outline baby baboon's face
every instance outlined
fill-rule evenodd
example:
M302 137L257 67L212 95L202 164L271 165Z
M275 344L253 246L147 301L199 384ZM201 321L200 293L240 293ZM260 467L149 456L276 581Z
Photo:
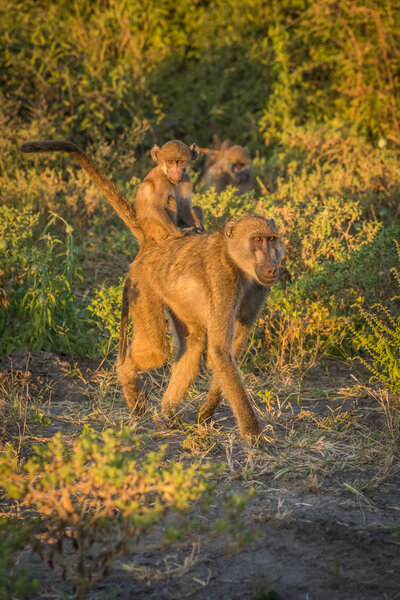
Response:
M179 184L182 180L189 162L196 159L198 156L198 149L195 143L189 147L185 144L177 140L173 140L168 142L167 142L160 148L155 145L151 152L152 157L162 169L171 183L175 184Z

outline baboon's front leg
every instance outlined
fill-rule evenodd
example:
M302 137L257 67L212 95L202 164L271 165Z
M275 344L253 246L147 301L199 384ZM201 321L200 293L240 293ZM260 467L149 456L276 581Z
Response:
M198 421L200 422L209 419L214 413L222 398L221 388L215 375L212 379L209 392L205 400L198 410ZM233 352L235 360L238 360L245 344L248 338L251 326L245 326L237 320L235 324L235 334L233 346Z
M234 325L233 316L225 306L221 306L216 309L214 316L216 323L215 327L210 326L208 330L208 353L214 373L223 394L229 402L240 429L241 436L246 439L254 439L259 435L260 431L259 425L256 417L252 409L233 354L232 341Z
M236 362L239 359L247 341L252 327L263 304L268 293L268 289L258 284L254 284L243 297L235 323L235 328L233 346L233 351ZM198 414L198 420L203 421L208 419L212 416L221 400L222 395L221 388L217 379L213 377L208 395L205 401L200 407Z

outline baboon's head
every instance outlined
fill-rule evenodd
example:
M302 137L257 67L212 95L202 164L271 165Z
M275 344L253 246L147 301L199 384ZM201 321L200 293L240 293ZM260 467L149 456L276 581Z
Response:
M226 225L225 232L227 243L228 253L239 269L251 279L255 280L262 285L271 285L277 281L279 274L279 265L284 256L284 246L279 237L277 228L273 219L267 219L258 215L248 215L237 221L231 221Z
M226 161L227 169L229 172L234 183L238 185L249 182L252 171L252 165L249 151L247 146L233 145L226 150Z
M161 148L156 145L154 145L151 151L151 155L153 159L162 169L172 184L179 184L182 180L189 162L197 159L199 152L197 145L193 144L189 147L181 141L173 140L165 143Z

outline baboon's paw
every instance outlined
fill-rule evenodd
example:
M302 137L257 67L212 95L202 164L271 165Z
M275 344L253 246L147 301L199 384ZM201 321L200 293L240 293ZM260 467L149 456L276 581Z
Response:
M246 424L245 426L240 427L240 433L242 438L247 442L253 446L257 445L262 436L262 432L258 423L255 419L254 422Z
M145 414L146 413L148 409L148 405L147 398L142 394L140 394L140 396L136 401L136 402L128 407L132 410L130 411L137 416L141 416Z
M202 406L199 409L197 416L197 422L199 423L203 423L207 421L210 421L215 411L214 407Z
M132 413L138 416L143 415L148 409L147 396L142 387L137 380L130 383L123 384L123 392L125 400L129 408Z
M178 414L174 412L170 409L162 409L160 416L160 420L163 422L165 427L170 429L175 428L181 428L184 422Z

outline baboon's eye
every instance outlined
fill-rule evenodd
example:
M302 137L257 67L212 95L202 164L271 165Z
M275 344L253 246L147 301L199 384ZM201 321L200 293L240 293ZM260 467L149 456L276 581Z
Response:
M172 166L173 165L175 161L171 160L166 160L166 162L168 166Z
M272 242L276 240L277 238L275 236L271 236L266 239L271 242Z
M262 238L263 239L261 236L257 236L253 238L254 241L258 243L262 242Z
M183 166L185 165L185 161L183 160L179 160L181 161L177 161L178 166L184 167Z

